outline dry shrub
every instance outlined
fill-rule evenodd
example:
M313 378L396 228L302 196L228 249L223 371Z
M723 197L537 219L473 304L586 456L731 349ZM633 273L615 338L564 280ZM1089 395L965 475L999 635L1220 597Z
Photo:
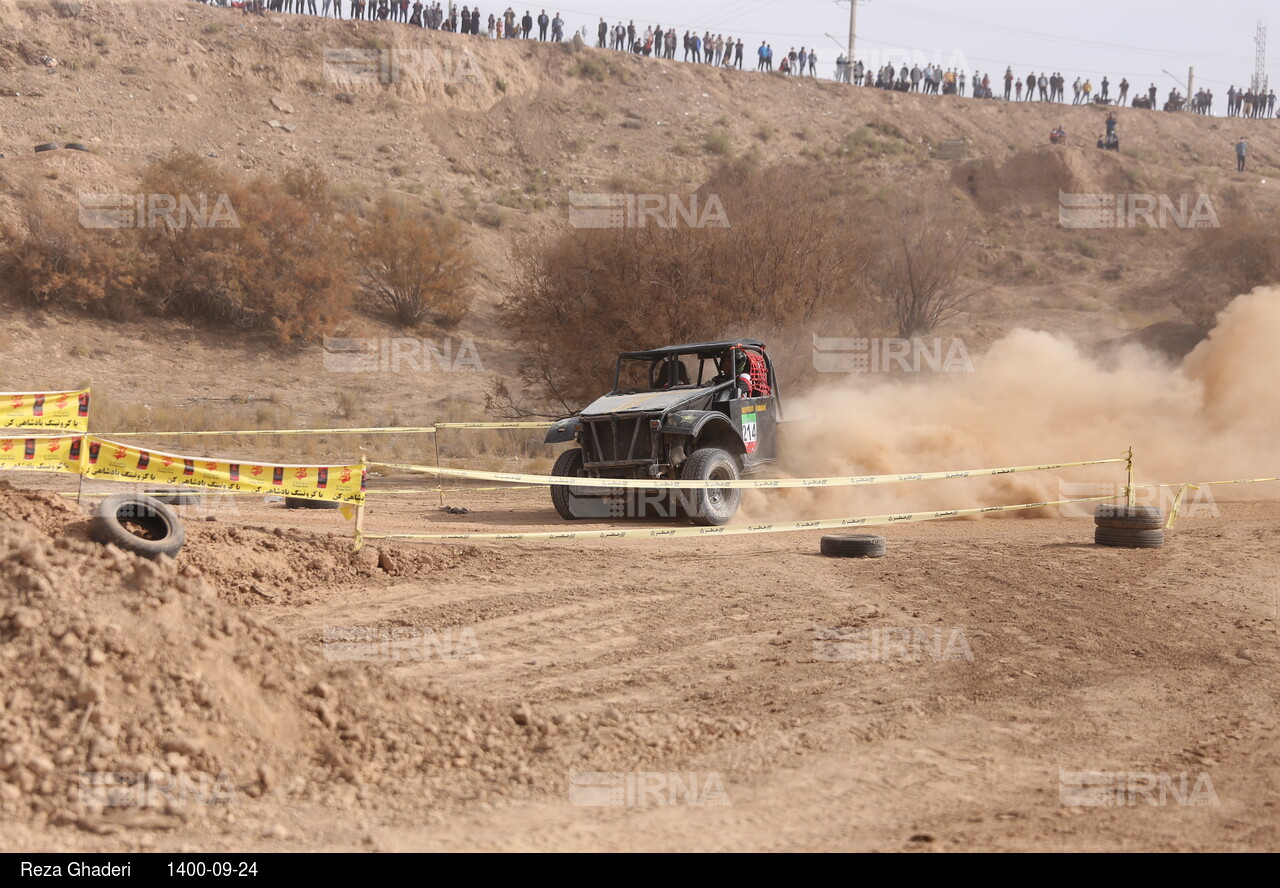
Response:
M1181 270L1174 285L1173 302L1193 326L1206 335L1215 326L1218 316L1235 297L1252 291L1258 287L1280 283L1280 242L1262 220L1251 216L1223 218L1222 228L1196 231L1196 242L1184 255Z
M143 281L147 278L150 264L133 231L90 231L81 226L75 213L45 202L29 204L24 220L26 232L8 228L0 232L0 280L5 282L11 295L20 302L34 307L77 309L118 320L130 320L144 307Z
M335 217L326 181L312 168L293 172L283 182L239 180L222 174L201 157L176 155L150 168L143 178L142 191L158 194L204 196L211 205L224 194L236 220L227 227L186 226L181 228L165 225L141 230L145 249L156 259L150 289L159 311L272 332L280 342L313 338L342 320L351 308L351 272L346 257L345 231Z
M302 167L279 180L246 180L222 172L203 157L177 152L145 169L139 187L140 194L170 196L180 201L174 212L145 215L134 228L92 229L81 226L75 206L33 203L25 220L28 232L6 231L0 245L0 279L16 299L38 307L74 309L122 319L142 314L184 317L223 326L269 332L281 343L317 338L342 321L355 306L354 268L344 218L337 213L329 182L313 167Z
M354 256L364 291L374 305L388 311L399 324L414 330L431 321L447 328L454 326L465 316L468 307L467 292L475 265L474 256L463 236L460 224L451 217L428 218L389 197L378 202L355 239Z
M948 195L933 192L924 197L896 202L881 209L875 224L879 248L869 270L868 281L889 313L900 337L909 338L930 332L962 311L965 305L982 288L965 283L962 276L975 244L975 230L973 216L951 206Z
M768 342L787 379L811 369L811 336L823 333L832 318L864 328L877 322L877 306L859 295L858 280L870 258L864 234L847 220L857 219L846 199L820 191L811 172L789 166L761 171L727 166L697 193L699 218L718 197L730 227L697 227L680 220L673 226L647 223L623 228L570 230L551 243L526 249L521 288L504 303L501 316L523 358L525 392L542 408L570 414L611 386L613 357L619 352L684 342L750 337ZM508 386L499 385L490 396L490 408L507 414L528 413Z

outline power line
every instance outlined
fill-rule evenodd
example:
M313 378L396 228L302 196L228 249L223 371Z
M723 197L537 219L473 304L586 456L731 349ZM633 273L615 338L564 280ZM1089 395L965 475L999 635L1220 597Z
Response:
M744 10L740 10L729 17L721 20L714 26L728 30L726 26L745 17L758 14L774 4L778 0L750 0L746 5L750 8ZM700 17L694 21L698 23L685 26L677 26L695 28L712 26L705 17ZM738 6L742 3L736 3L732 5Z
M695 17L690 23L690 27L697 26L706 21L712 20L721 13L732 8L732 7L742 5L739 3L729 3L724 6L718 7L711 11Z
M1045 33L1009 25L976 21L970 18L935 12L897 4L889 6L877 6L876 10L934 21L942 24L1015 36L1027 37L1060 43L1084 46L1095 49L1106 49L1165 57L1174 57L1225 63L1238 63L1244 61L1244 57L1219 54L1208 54L1197 51L1168 50L1102 42L1093 39L1077 38Z

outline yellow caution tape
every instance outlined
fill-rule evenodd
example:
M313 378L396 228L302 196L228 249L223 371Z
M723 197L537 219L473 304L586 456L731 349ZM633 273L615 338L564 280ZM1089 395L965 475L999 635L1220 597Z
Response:
M368 491L371 495L404 495L417 493L448 494L459 493L494 492L543 490L547 489L552 485L542 484L540 485L525 485L494 487L450 488L429 488L394 490L372 489Z
M411 427L344 429L243 430L167 431L143 432L116 432L106 435L112 438L211 436L236 436L243 435L266 436L291 435L368 434L435 434L439 429L462 430L506 429L549 429L553 424L544 422L532 423L511 422L507 423L440 423L430 427Z
M381 463L370 463L376 466L445 477L465 478L513 484L594 488L655 490L660 489L776 489L864 486L910 482L985 477L1079 467L1123 463L1124 459L1107 459L1047 465L911 474L795 479L747 479L735 481L690 481L684 480L579 478L531 475Z
M1272 478L1245 479L1218 481L1198 482L1194 485L1187 485L1201 487L1205 486L1226 485L1246 484L1276 482L1280 481L1280 477ZM1179 485L1169 485L1149 485L1152 486L1181 486Z
M302 435L357 434L432 434L436 432L436 427L408 427L402 428L332 429L280 430L233 430L168 432L123 432L113 433L103 436L113 438L128 437L135 438L205 436L231 436L250 435L257 436Z
M1201 489L1198 485L1184 484L1180 488L1171 507L1169 517L1166 525L1166 529L1172 529L1175 525L1182 502L1188 489Z
M855 518L842 518L755 525L624 530L579 531L511 534L445 534L423 535L397 534L361 534L358 544L364 540L481 541L564 541L661 539L782 533L828 529L842 529L904 524L1036 509L1069 504L1112 501L1119 498L1114 495L1081 499L1018 505Z
M549 429L555 424L547 422L502 422L500 423L437 423L435 427L439 429L467 430L486 429Z
M1134 449L1131 445L1126 453L1127 471L1127 479L1125 491L1127 506L1131 508L1135 506L1136 496L1136 490L1134 486Z
M468 488L424 488L384 490L374 488L366 491L366 497L377 495L453 494L464 493L546 490L550 485L532 485L526 486L482 487ZM211 496L243 497L280 496L280 494L264 493L254 491L214 490L203 487L186 487L180 483L175 485L188 493L200 493ZM114 495L110 492L97 491L80 493L63 491L60 495L73 497L82 495L88 497L104 497ZM159 495L165 495L171 491L158 491Z

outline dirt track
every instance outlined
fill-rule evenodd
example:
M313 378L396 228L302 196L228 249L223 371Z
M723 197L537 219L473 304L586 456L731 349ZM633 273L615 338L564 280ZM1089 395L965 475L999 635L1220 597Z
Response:
M1280 746L1277 742L1280 503L1224 503L1221 518L1184 520L1164 550L1136 552L1094 548L1089 520L969 521L891 528L889 558L861 563L818 557L816 534L609 544L425 544L386 546L390 575L364 553L365 580L320 583L290 595L270 586L271 553L245 545L246 568L268 579L254 594L235 593L234 565L207 572L223 596L319 652L338 627L395 627L404 639L420 630L475 643L460 660L392 654L368 667L402 688L406 713L422 691L445 686L459 698L601 719L598 743L619 718L648 746L634 770L718 780L729 806L579 807L569 803L569 772L540 772L532 794L510 799L483 795L444 816L392 779L365 788L353 814L313 800L246 800L230 822L192 824L174 832L97 838L70 828L56 832L56 847L341 849L960 850L1006 849L1257 850L1280 848ZM1100 809L1061 806L1058 770L1208 775L1218 806L1135 805ZM556 529L543 492L451 495L448 502L476 510L469 516L448 517L418 496L378 507L376 529L428 532L489 524ZM340 517L242 505L237 523L288 523L345 533ZM222 551L226 520L194 524L187 560L200 563ZM727 724L690 747L644 731L648 723ZM880 656L823 639L840 627L884 642ZM573 770L619 771L616 755L602 751L595 766L590 744L575 749ZM946 644L943 658L927 645L891 646L901 628ZM11 847L49 847L51 839L19 828ZM834 650L855 656L844 662L827 659ZM284 837L263 838L277 824Z
M400 585L356 609L340 599L279 616L289 628L311 634L341 621L430 627L472 626L485 653L484 664L412 664L396 668L410 683L442 678L468 692L570 707L612 705L640 712L677 711L742 719L756 734L707 753L692 769L721 775L731 807L584 811L557 800L531 809L496 812L462 828L396 831L392 847L533 847L691 849L1112 848L1277 847L1280 761L1276 743L1277 626L1280 592L1275 505L1226 505L1224 519L1186 521L1167 550L1120 553L1094 548L1089 520L966 522L892 529L886 561L846 562L817 556L817 533L680 543L568 546L483 546L487 570ZM1062 809L1057 796L1058 769L1211 774L1221 808ZM815 627L938 627L949 642L958 627L972 648L973 660L860 662L815 661ZM541 494L508 494L471 504L498 508L517 501L518 519L547 520Z

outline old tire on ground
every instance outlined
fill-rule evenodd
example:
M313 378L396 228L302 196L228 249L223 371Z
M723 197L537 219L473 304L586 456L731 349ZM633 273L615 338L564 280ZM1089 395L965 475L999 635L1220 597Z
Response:
M722 526L731 522L740 504L742 489L709 488L683 491L685 507L693 523L705 526ZM740 475L738 462L729 452L717 448L704 448L694 452L683 466L681 479L689 481L737 481Z
M72 150L84 152L88 152L89 148L85 145L81 143L69 143L64 146L65 150Z
M552 475L558 477L586 477L583 454L580 447L563 452L558 458L552 470ZM573 487L552 485L551 490L551 499L558 515L565 521L577 520L578 516L573 510Z
M1153 518L1162 516L1163 512L1159 508L1140 506L1130 506L1107 503L1096 506L1095 517L1100 518Z
M34 147L35 153L44 153L49 151L58 150L59 145L55 143L43 143Z
M333 501L296 497L285 497L285 509L298 510L308 509L311 510L336 510L340 508L340 503Z
M821 554L828 557L853 558L877 558L886 556L887 546L885 538L872 535L829 535L822 538L820 546Z
M1148 507L1132 507L1109 504L1102 504L1095 511L1095 525L1099 527L1123 530L1156 530L1163 529L1166 519L1164 512L1158 508Z
M1095 544L1102 546L1116 548L1152 549L1163 547L1165 540L1165 534L1163 530L1153 529L1125 529L1102 527L1096 527L1095 532Z
M122 549L149 558L155 558L161 555L175 557L185 542L185 530L181 520L171 507L145 495L128 493L109 496L98 506L90 526L90 538L104 544L113 544Z
M1162 516L1158 518L1095 518L1095 527L1123 530L1163 530L1167 520Z

